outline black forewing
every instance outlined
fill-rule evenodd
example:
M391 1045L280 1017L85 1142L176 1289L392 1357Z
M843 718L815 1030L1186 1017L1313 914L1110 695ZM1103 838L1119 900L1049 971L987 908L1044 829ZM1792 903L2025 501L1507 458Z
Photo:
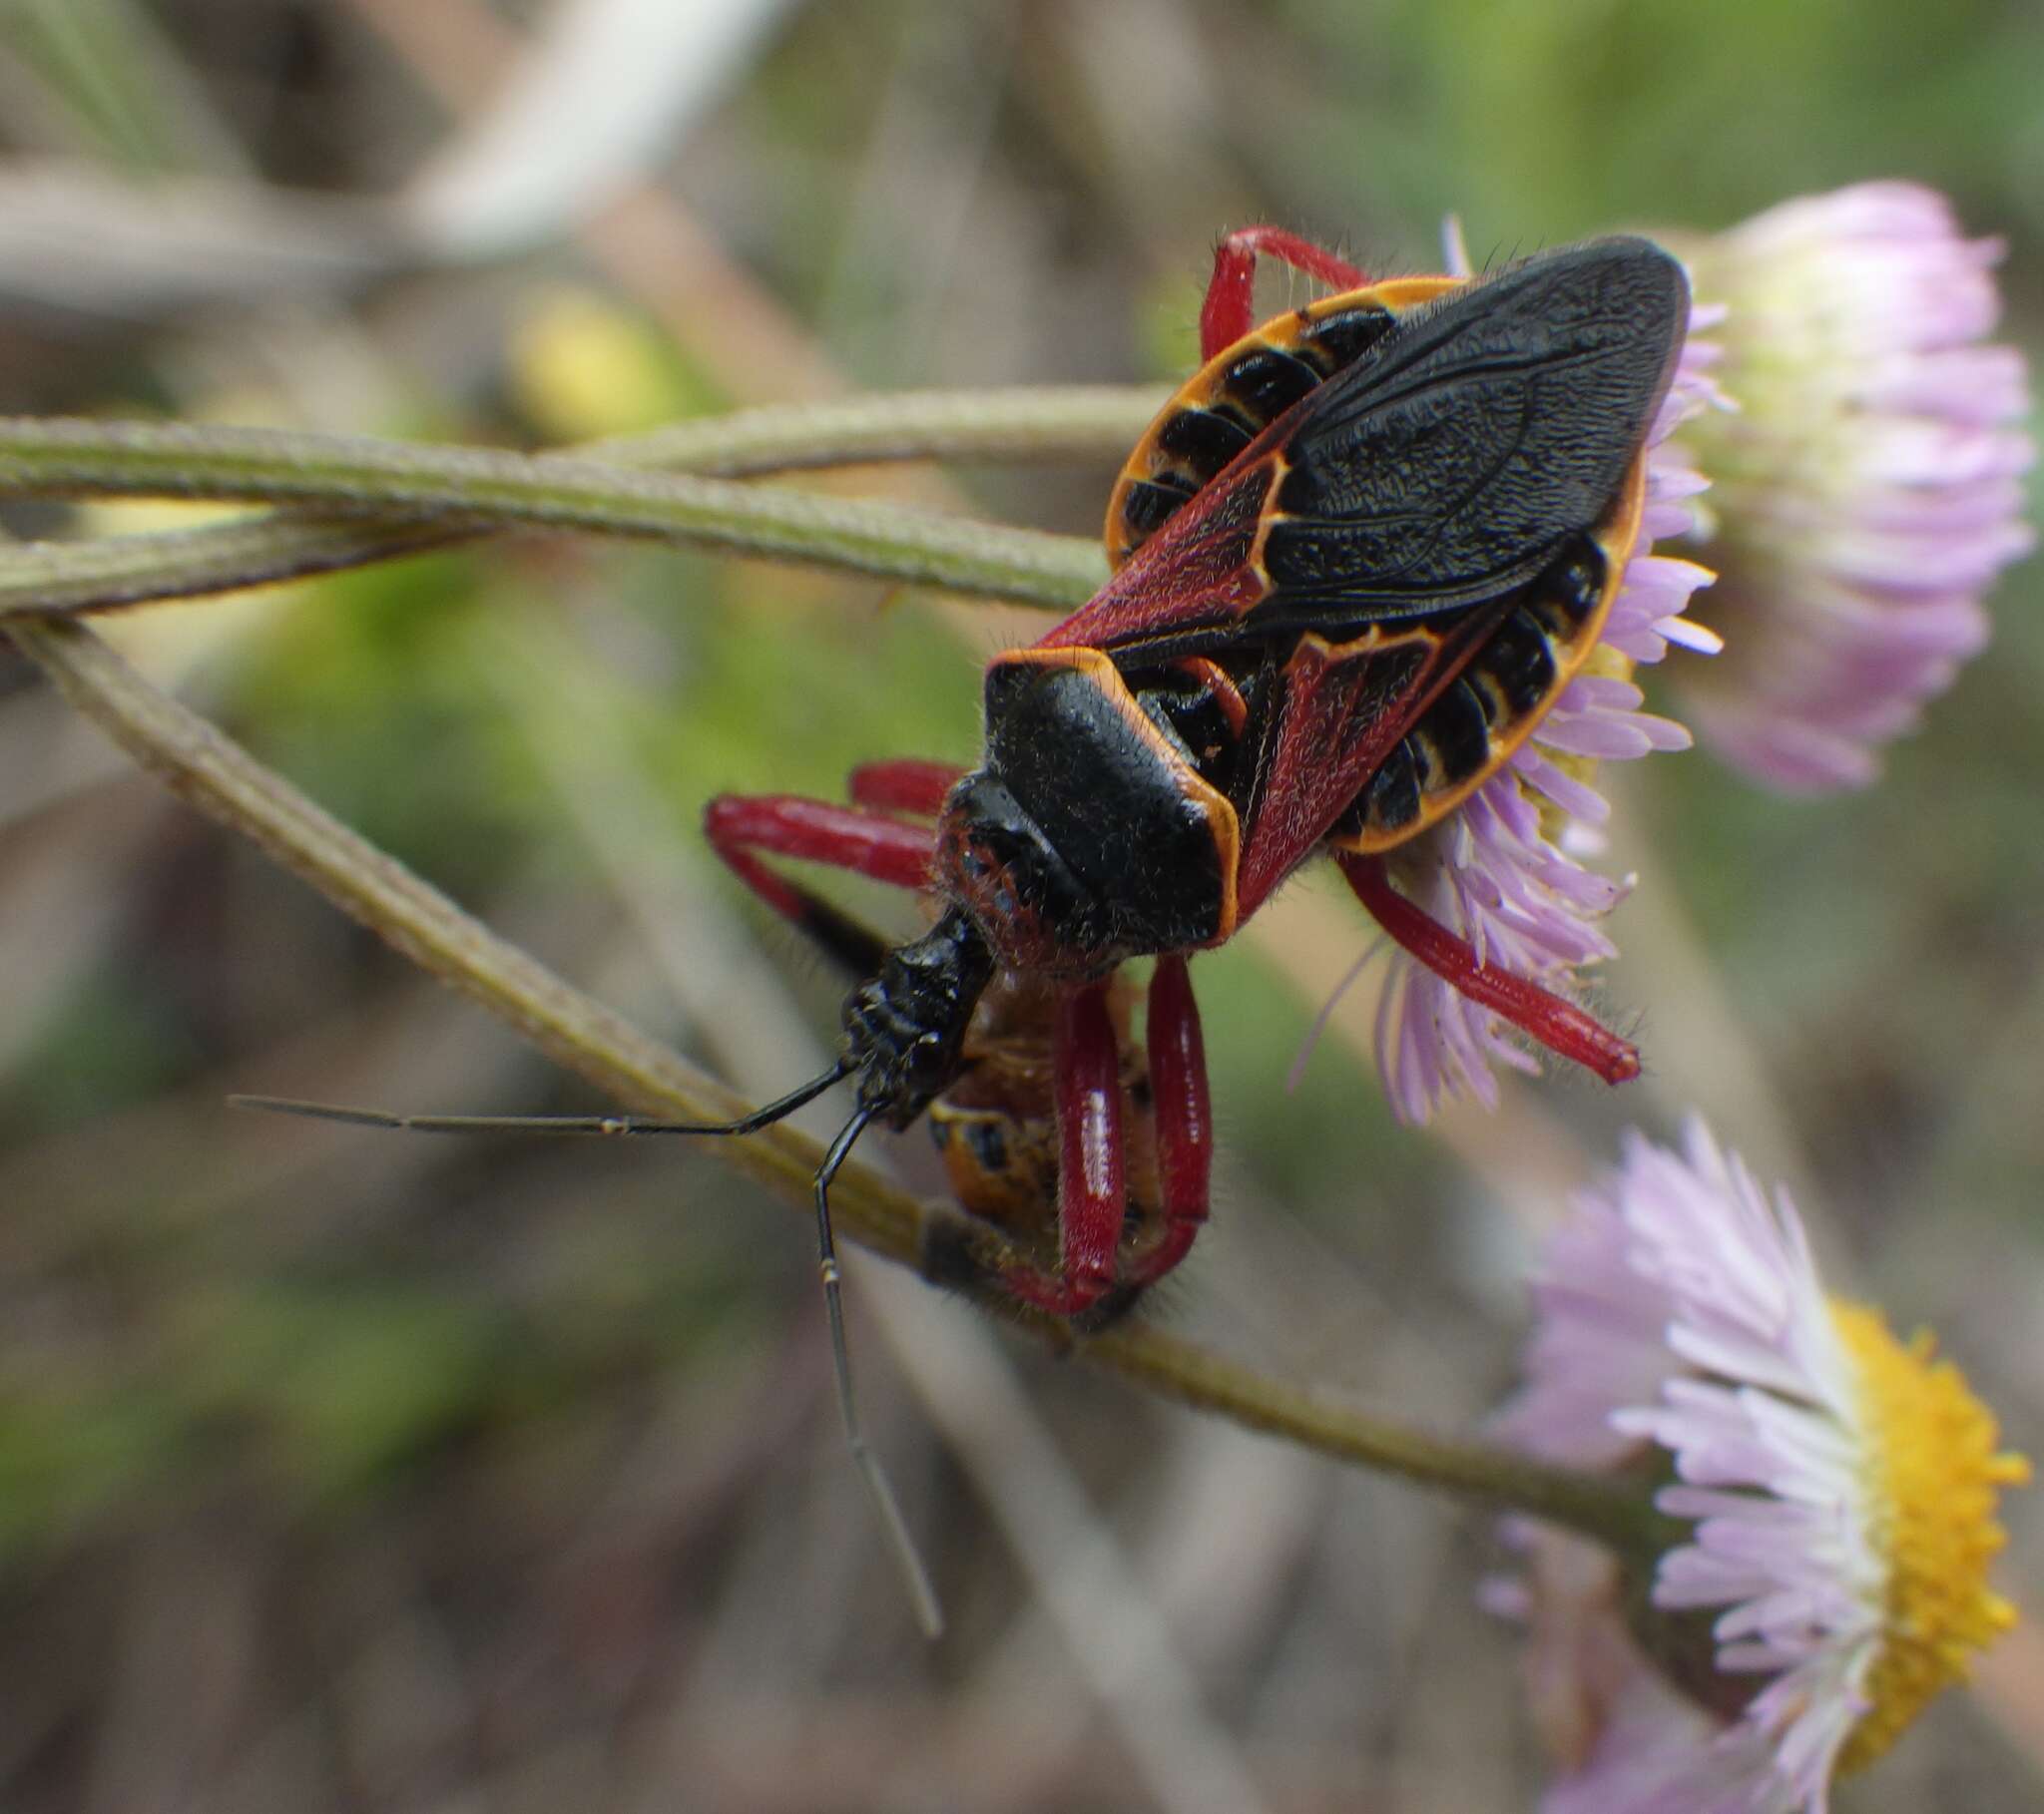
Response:
M1615 237L1545 254L1414 314L1297 406L1283 445L1289 467L1276 498L1264 561L1276 589L1249 622L1330 630L1424 616L1505 593L1533 579L1568 539L1593 527L1612 504L1671 381L1689 317L1687 280L1675 258L1645 239Z

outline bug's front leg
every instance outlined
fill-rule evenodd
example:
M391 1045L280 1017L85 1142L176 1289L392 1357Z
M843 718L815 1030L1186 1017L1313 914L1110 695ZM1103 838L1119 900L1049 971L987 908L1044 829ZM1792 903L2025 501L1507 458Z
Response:
M948 792L966 771L954 764L919 758L889 758L854 767L848 778L847 791L854 804L881 811L904 813L931 818L938 816Z
M1117 1288L1117 1259L1126 1205L1120 1049L1109 1007L1109 978L1066 988L1059 1001L1054 1042L1055 1089L1059 1137L1059 1202L1060 1264L1056 1277L1019 1264L1002 1271L1002 1284L1014 1297L1054 1316L1073 1319L1096 1307Z
M712 800L705 810L705 833L719 856L768 904L799 925L804 921L795 901L807 897L761 862L756 852L812 861L909 889L925 889L934 841L929 827L904 822L897 813L934 819L963 770L954 764L916 758L893 758L860 765L848 777L849 806L793 795L723 795Z
M1479 960L1473 948L1392 887L1379 857L1335 850L1336 863L1361 904L1398 945L1467 998L1494 1013L1555 1054L1585 1067L1614 1086L1640 1076L1639 1050L1573 1004L1512 973Z
M869 804L852 807L792 795L723 796L712 799L705 811L705 835L718 856L762 901L857 978L876 975L889 947L886 941L762 858L766 855L816 862L912 890L927 888L935 841L932 828L897 819ZM864 777L870 794L928 791L929 776L894 772L896 764L877 764L853 774L854 798ZM913 764L906 767L935 771L935 764Z
M1366 274L1331 251L1283 229L1268 226L1255 226L1232 230L1217 246L1214 270L1200 316L1201 356L1204 362L1248 333L1254 325L1254 276L1259 256L1274 257L1341 290L1363 287L1369 280Z
M824 864L914 889L926 886L934 836L927 827L906 824L891 815L906 812L933 819L962 770L952 764L902 757L863 765L850 772L847 790L855 806L849 808L800 796L721 796L711 801L705 814L706 836L720 859L762 900L858 979L877 974L890 943L818 895L761 860L762 852Z
M1184 954L1160 956L1149 991L1147 1041L1151 1089L1155 1105L1157 1157L1163 1228L1158 1244L1126 1275L1125 1286L1145 1288L1182 1262L1209 1216L1213 1127L1202 1028Z

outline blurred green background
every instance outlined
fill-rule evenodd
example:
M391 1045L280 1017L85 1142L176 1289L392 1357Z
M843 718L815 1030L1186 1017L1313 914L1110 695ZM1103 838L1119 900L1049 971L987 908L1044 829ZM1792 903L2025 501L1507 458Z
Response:
M1478 1521L1140 1398L873 1267L852 1279L860 1389L955 1619L940 1648L917 1640L841 1452L804 1225L700 1152L406 1138L231 1116L234 1089L440 1109L567 1109L588 1099L251 850L161 795L0 654L0 1802L11 1807L1503 1808L1531 1806L1539 1774L1508 1635L1470 1603L1494 1550ZM1263 218L1338 242L1367 268L1429 268L1450 210L1479 259L1623 225L1718 228L1788 195L1886 175L1940 185L1972 231L2007 234L2008 334L2034 346L2044 279L2044 14L2022 4L1620 5L1175 0L483 5L480 0L15 0L0 17L0 388L8 411L150 414L536 445L834 388L1168 378L1183 371L1216 232ZM1526 1232L1632 1121L1664 1135L1691 1105L1800 1197L1847 1286L1937 1330L2025 1449L2043 1447L2044 626L2034 563L1998 589L1995 642L1862 795L1788 803L1690 753L1622 777L1618 868L1639 870L1604 1001L1638 1022L1652 1074L1617 1098L1553 1078L1424 1133L1393 1128L1364 1059L1335 1037L1284 1087L1314 1008L1368 939L1314 879L1278 930L1199 966L1225 1150L1216 1224L1163 1314L1287 1373L1449 1426L1477 1417L1513 1376ZM1001 632L878 588L668 552L530 539L124 621L121 645L332 810L562 971L755 1093L816 1069L839 985L717 871L695 829L716 790L836 792L859 758L974 751L978 666ZM2034 1806L2044 1774L2044 1646L2021 1632L1848 1800L1855 1809ZM1105 469L828 480L1092 534ZM165 520L159 511L13 511L16 534L102 532ZM2004 1586L2037 1607L2044 1519L2019 1498ZM893 1156L913 1185L937 1188L915 1134Z

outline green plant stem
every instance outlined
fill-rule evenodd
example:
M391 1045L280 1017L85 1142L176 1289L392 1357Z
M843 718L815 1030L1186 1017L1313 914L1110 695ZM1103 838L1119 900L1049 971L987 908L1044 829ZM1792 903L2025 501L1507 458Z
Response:
M72 702L179 796L256 843L424 968L505 1019L549 1057L637 1112L694 1119L732 1117L748 1107L611 1011L575 990L324 812L210 724L148 682L84 625L68 620L16 622L9 633ZM1134 1320L1080 1344L1079 1354L1169 1396L1274 1435L1482 1505L1524 1511L1637 1555L1666 1544L1670 1529L1636 1485L1547 1467L1489 1445L1443 1438L1355 1411ZM919 1265L926 1217L920 1205L861 1166L841 1170L831 1194L839 1232L899 1264ZM782 1126L741 1140L719 1140L717 1150L807 1214L817 1145ZM1062 1326L1041 1318L1023 1318L1045 1334L1063 1335Z
M257 585L424 552L521 524L673 539L829 565L1055 608L1083 603L1105 575L1100 555L1090 542L980 524L874 501L829 500L797 492L646 479L650 468L714 479L877 461L1113 459L1139 435L1161 398L1153 387L1028 388L921 392L750 410L590 444L571 453L531 456L275 432L125 423L0 421L0 489L32 494L173 496L299 503L282 511L190 529L68 543L23 544L0 551L0 616L100 610Z
M205 720L156 687L84 625L68 620L12 623L7 632L75 705L175 794L255 843L412 961L505 1020L548 1057L638 1113L715 1121L744 1113L749 1106L608 1009L568 985L328 814ZM840 1220L861 1242L905 1263L915 1263L920 1212L868 1172L847 1166L832 1197ZM719 1145L739 1168L786 1192L805 1195L821 1149L793 1130L778 1127Z
M573 451L612 464L736 477L765 472L907 460L1028 462L1097 459L1121 460L1166 401L1167 392L1153 385L1045 386L868 393L830 402L757 407L714 417L684 419L650 431L587 443Z
M1479 1441L1448 1437L1360 1410L1267 1375L1145 1323L1131 1321L1092 1338L1080 1349L1084 1357L1166 1396L1338 1459L1489 1509L1528 1514L1634 1556L1655 1556L1678 1540L1681 1527L1658 1512L1639 1484L1540 1464L1514 1451Z

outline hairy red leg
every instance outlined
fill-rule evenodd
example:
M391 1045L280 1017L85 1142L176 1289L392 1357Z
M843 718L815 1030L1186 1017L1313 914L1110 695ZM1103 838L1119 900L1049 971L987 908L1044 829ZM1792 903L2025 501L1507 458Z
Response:
M1109 1008L1109 983L1104 979L1068 988L1060 997L1055 1038L1055 1086L1060 1146L1059 1216L1061 1259L1059 1276L1049 1277L1033 1267L1013 1266L1001 1274L1010 1294L1052 1315L1073 1318L1098 1304L1115 1288L1117 1259L1126 1206L1119 1048Z
M887 949L886 942L817 895L762 860L760 852L822 863L916 891L926 887L935 836L928 826L910 824L881 813L793 796L718 796L705 809L706 836L719 857L760 899L857 977L876 975Z
M706 809L705 828L710 842L729 863L753 850L818 862L916 891L928 885L934 834L926 827L910 824L878 812L790 795L726 796L713 799Z
M1356 897L1383 929L1404 950L1477 1005L1486 1008L1562 1058L1581 1064L1612 1085L1639 1077L1641 1064L1637 1047L1608 1030L1580 1008L1514 974L1479 961L1468 943L1443 927L1391 886L1380 858L1336 850L1335 859Z
M1283 229L1264 225L1236 229L1225 236L1217 248L1214 271L1202 309L1200 323L1202 360L1207 360L1249 332L1254 324L1254 274L1259 256L1272 256L1341 290L1363 287L1369 280L1365 273L1328 250Z
M819 896L761 860L759 852L819 862L913 890L926 887L934 836L927 826L902 823L895 812L934 817L962 770L950 764L906 757L861 765L848 777L852 808L795 796L720 796L706 808L706 834L718 855L758 897L859 976L874 974L886 951L886 943Z
M1202 1028L1184 954L1172 954L1159 958L1149 992L1147 1041L1151 1084L1155 1103L1158 1163L1164 1227L1159 1245L1124 1282L1145 1286L1173 1270L1187 1254L1209 1214L1213 1130Z
M965 771L956 765L918 758L898 758L860 765L850 772L847 793L856 805L935 818L951 788Z

